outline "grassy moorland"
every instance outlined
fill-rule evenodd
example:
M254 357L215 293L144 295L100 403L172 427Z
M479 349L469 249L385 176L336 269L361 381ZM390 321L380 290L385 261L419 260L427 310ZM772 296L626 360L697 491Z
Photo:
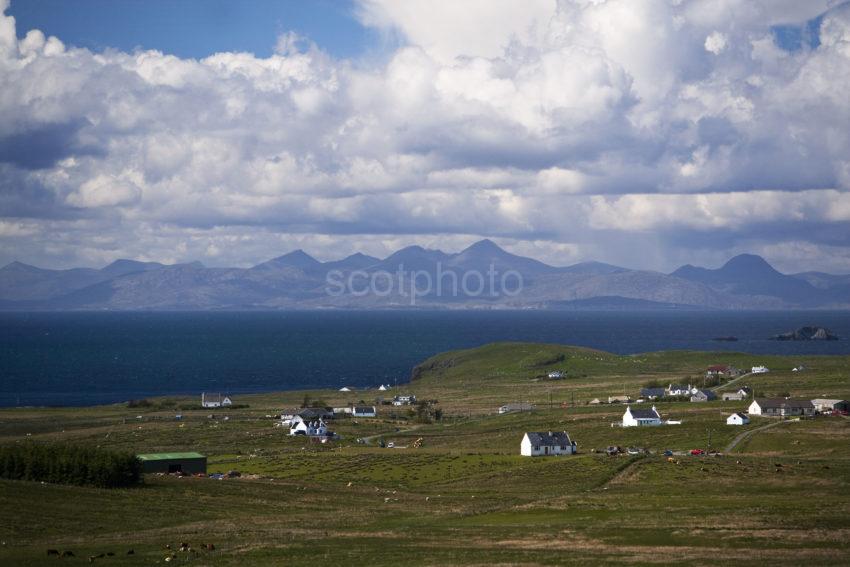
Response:
M699 383L708 364L768 365L772 372L738 381L768 395L850 398L850 357L781 357L683 352L623 356L557 345L500 344L435 356L414 370L414 381L399 391L438 401L443 419L426 423L405 411L380 405L378 419L338 420L332 426L343 439L325 445L287 436L269 416L311 397L335 406L362 400L372 403L379 392L289 392L238 397L250 407L220 411L174 409L192 400L155 400L151 407L29 408L0 410L0 443L64 442L141 452L198 450L209 456L209 471L240 470L242 479L148 477L142 487L112 490L0 480L0 565L55 564L46 549L73 550L75 557L62 560L84 564L91 555L115 553L93 561L100 565L165 565L166 545L215 543L215 551L179 552L170 564L222 565L409 564L717 564L735 561L740 564L829 565L845 563L850 526L850 420L836 416L789 422L761 431L772 420L764 417L743 428L724 425L727 414L746 408L747 402L658 403L663 418L681 419L682 425L651 428L611 427L622 416L623 405L586 405L587 401L625 392L633 396L648 381ZM566 430L579 443L579 456L529 459L518 456L522 433L531 430ZM726 446L739 432L755 431L730 453L719 457L661 456L662 451ZM650 455L609 457L592 451L611 445L651 448ZM497 415L498 405L521 400L538 404L533 412ZM567 379L551 381L544 377L552 369L567 370ZM395 443L391 450L377 447L381 439ZM803 374L790 371L801 363L808 368Z

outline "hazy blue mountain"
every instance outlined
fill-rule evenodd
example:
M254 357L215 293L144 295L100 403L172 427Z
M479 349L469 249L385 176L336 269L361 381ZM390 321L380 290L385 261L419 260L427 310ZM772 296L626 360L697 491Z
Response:
M557 309L780 309L810 307L850 308L850 277L812 272L790 276L778 272L763 259L753 255L738 255L716 270L686 265L671 274L623 268L597 262L586 262L566 267L553 267L539 261L506 252L490 240L483 240L454 255L410 245L381 260L361 253L323 264L300 249L249 268L208 268L199 263L170 265L121 259L102 269L45 270L16 261L0 269L0 308L24 310L135 310L306 309L470 308ZM465 274L478 271L489 284L488 270L492 266L497 273L496 280L508 271L516 272L508 291L496 288L496 293L474 291L480 280L472 277L466 290L460 285ZM357 289L342 286L332 294L328 274L332 269L347 273L362 269L380 285L382 293L360 293L371 279L360 276L354 280ZM411 302L409 273L424 272L431 278L432 290ZM384 276L373 276L381 269L395 276L400 267L407 272L404 289ZM445 276L440 294L436 290L438 266ZM427 284L428 277L420 275L419 285ZM335 281L347 283L347 276Z
M126 259L120 259L99 270L105 274L108 274L112 276L116 276L149 270L160 269L164 267L163 264L156 262L142 262Z
M563 273L584 274L591 275L605 275L629 271L625 268L620 267L600 262L591 261L589 262L582 262L566 267L557 269Z
M322 266L327 270L339 270L343 271L362 270L378 264L381 260L375 257L369 256L358 252L347 257L341 260L326 262Z
M375 270L383 270L394 274L401 266L406 271L425 271L431 273L435 272L438 263L445 264L451 256L439 250L428 250L420 246L414 245L402 249L392 254L371 268Z
M45 300L76 289L80 289L109 278L98 270L83 268L77 268L66 270L52 270L39 268L19 262L13 262L0 269L0 299L15 301L36 301Z
M527 276L533 276L545 273L552 273L558 269L536 260L512 254L502 249L488 238L475 243L464 250L448 258L445 262L447 266L464 270L475 270L486 275L491 266L499 274L503 274L509 271L515 271Z
M739 295L756 295L777 297L793 305L807 306L823 303L825 298L817 289L808 282L779 272L758 255L742 254L731 259L719 269L708 269L686 265L673 272L671 276L705 284L722 291Z

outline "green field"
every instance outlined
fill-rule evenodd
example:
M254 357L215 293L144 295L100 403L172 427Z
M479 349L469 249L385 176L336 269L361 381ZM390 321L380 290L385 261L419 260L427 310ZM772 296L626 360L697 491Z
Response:
M772 372L738 381L768 395L783 393L804 397L850 398L850 357L781 357L726 353L669 352L624 356L558 345L500 344L429 358L414 373L415 380L398 391L437 401L443 419L426 423L404 409L380 406L378 419L336 420L331 427L343 437L328 445L290 437L267 416L302 402L305 391L237 397L246 408L222 410L177 410L193 399L154 400L153 407L29 408L0 410L0 443L66 442L139 452L198 451L209 456L209 472L241 471L243 477L223 480L148 475L142 487L112 490L0 480L0 565L56 564L47 549L72 550L76 557L61 560L88 565L88 556L115 553L93 561L97 564L296 565L359 563L374 565L444 565L674 564L815 565L848 564L846 545L850 532L850 419L834 416L787 422L762 430L771 418L757 418L747 427L726 426L725 416L748 407L748 402L656 403L664 419L682 420L682 424L648 428L618 428L624 405L587 405L591 399L626 393L634 397L649 380L699 384L706 365L769 366ZM530 459L518 455L524 431L566 430L578 444L579 455ZM306 392L334 406L362 400L372 404L379 392ZM728 454L698 457L686 455L691 448L722 449L744 430L753 432ZM523 400L537 404L533 412L497 415L499 405ZM651 453L610 457L598 451L610 445L643 447ZM567 370L567 379L551 381L544 377L552 369ZM184 540L199 550L197 555L176 550ZM393 441L395 448L379 448L378 441ZM201 543L214 543L215 551L200 550ZM671 460L660 454L667 449L677 452ZM801 363L806 372L790 372Z

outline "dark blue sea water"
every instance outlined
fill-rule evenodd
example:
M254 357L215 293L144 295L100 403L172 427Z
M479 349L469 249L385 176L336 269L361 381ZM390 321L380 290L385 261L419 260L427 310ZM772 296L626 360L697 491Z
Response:
M362 387L407 381L413 366L434 353L505 340L547 342L580 345L622 354L672 349L733 350L762 354L850 354L850 312L667 312L557 312L553 311L485 312L408 312L88 313L0 313L0 406L25 405L86 405L162 395L197 394L204 390L237 393L320 387ZM825 325L843 338L828 342L770 342L767 337L808 324ZM713 342L712 337L734 335L741 339L735 343Z

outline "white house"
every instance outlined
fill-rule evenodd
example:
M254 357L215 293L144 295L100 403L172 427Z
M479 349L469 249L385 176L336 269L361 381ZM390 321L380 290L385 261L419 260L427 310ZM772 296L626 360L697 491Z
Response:
M697 393L698 389L690 384L686 386L684 385L679 385L669 384L667 390L667 396L690 396Z
M815 408L810 400L806 400L787 398L759 398L753 400L748 409L749 415L757 415L778 416L782 417L791 416L814 416Z
M327 427L323 420L320 419L316 421L308 421L299 416L292 417L290 424L290 435L323 436L327 435L328 431Z
M212 408L227 407L232 405L231 399L227 396L222 397L221 393L209 394L203 391L202 396L201 405L205 408Z
M765 366L761 365L757 366L753 366L751 369L751 373L754 374L761 374L768 373L769 369Z
M521 442L521 455L526 456L568 455L576 453L576 443L570 439L569 435L565 431L561 432L526 432Z
M661 418L654 405L651 410L632 409L628 406L623 416L622 423L622 427L643 426L650 426L661 425Z
M416 404L416 395L398 395L393 398L392 405L396 406L411 405Z
M377 415L375 406L356 406L352 408L352 417L359 417L363 418L368 417L376 417Z
M749 424L750 420L748 416L742 413L734 413L728 417L726 421L727 425L744 425Z

